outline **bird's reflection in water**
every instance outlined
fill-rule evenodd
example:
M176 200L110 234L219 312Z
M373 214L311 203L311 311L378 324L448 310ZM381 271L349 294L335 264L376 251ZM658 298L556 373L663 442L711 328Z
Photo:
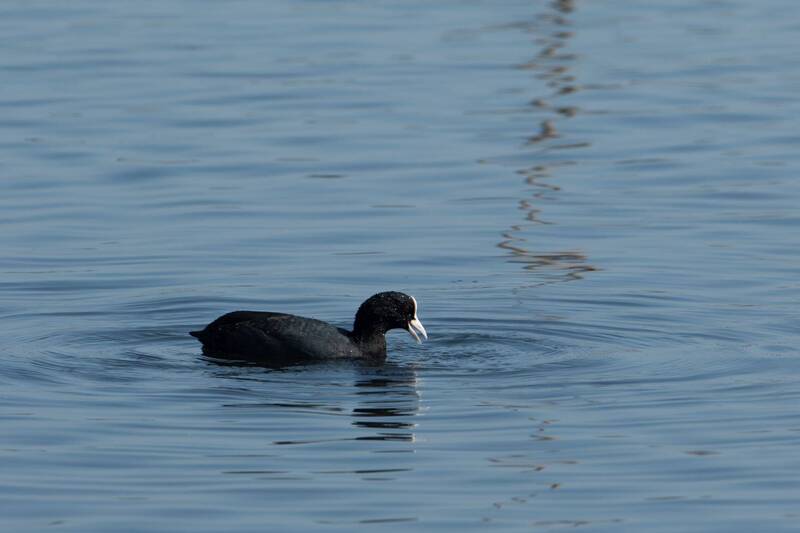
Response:
M417 390L417 380L416 371L412 368L387 364L382 366L375 374L375 368L364 367L360 370L369 370L370 374L364 374L354 383L357 388L356 394L361 400L361 405L352 409L353 426L364 429L374 430L376 434L370 438L382 440L397 440L413 442L416 423L412 418L419 412L419 394Z
M413 366L385 362L381 363L354 361L328 362L317 364L274 365L223 358L218 355L205 358L215 370L214 375L242 382L270 382L268 392L261 387L246 387L246 393L260 395L266 391L273 399L276 395L285 398L279 400L227 403L228 407L273 408L321 414L349 414L353 419L351 426L359 430L357 435L324 440L389 441L400 442L414 442L416 422L412 419L419 413L419 393L417 389L417 372ZM275 444L303 444L322 441L297 439L279 440ZM342 388L351 379L353 388L343 395ZM306 400L310 392L316 400ZM303 396L303 400L298 399L298 392Z

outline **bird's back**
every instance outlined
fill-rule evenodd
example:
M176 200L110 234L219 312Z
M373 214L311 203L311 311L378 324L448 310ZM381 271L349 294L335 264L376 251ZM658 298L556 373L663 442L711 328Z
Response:
M246 311L235 311L219 317L202 330L190 333L201 341L206 349L215 354L269 361L357 357L361 355L357 345L351 340L346 331L319 320L282 313Z

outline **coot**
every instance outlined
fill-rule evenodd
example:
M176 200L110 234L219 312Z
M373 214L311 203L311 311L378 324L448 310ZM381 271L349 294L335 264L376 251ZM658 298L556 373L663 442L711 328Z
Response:
M246 311L237 311L225 314L207 325L203 330L189 332L202 342L205 353L270 363L282 363L296 361L343 358L382 359L386 357L385 333L392 329L405 329L420 343L419 334L427 340L427 333L417 317L417 302L413 297L399 292L383 292L374 295L362 303L356 314L352 332L319 320L282 313Z

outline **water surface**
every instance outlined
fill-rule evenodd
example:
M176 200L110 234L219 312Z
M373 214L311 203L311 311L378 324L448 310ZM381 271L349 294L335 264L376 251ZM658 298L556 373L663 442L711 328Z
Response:
M797 305L800 286L799 71L794 44L800 20L787 0L706 2L425 2L104 2L81 0L0 6L4 53L0 61L0 317L0 517L8 531L192 531L555 530L582 526L593 531L794 531L797 527L800 428ZM378 367L346 363L281 369L228 365L204 357L187 332L232 309L267 309L305 314L347 327L361 300L388 288L415 294L431 341L418 347L403 332L390 334L390 362Z

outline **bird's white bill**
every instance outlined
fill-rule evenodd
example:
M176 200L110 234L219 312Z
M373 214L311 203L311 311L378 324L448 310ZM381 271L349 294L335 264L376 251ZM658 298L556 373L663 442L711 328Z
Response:
M416 316L408 323L408 330L411 335L415 338L418 343L422 342L419 336L420 335L427 340L427 334L425 329L419 320Z

